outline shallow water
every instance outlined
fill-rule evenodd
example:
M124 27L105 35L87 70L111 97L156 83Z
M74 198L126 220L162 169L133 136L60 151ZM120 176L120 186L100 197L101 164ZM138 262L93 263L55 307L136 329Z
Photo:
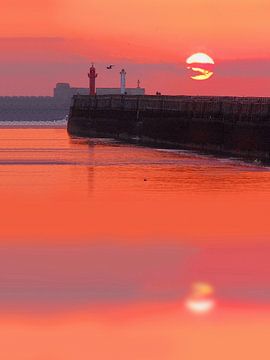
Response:
M1 336L0 359L51 359L64 360L89 358L100 359L162 360L188 359L241 359L268 358L270 286L270 249L269 245L270 173L268 168L231 159L220 159L185 151L156 149L121 144L107 139L70 139L64 128L1 127L0 132L0 195L1 203L0 286ZM185 306L192 284L200 282L208 284L211 290L204 299L214 301L215 307L205 314L188 311Z

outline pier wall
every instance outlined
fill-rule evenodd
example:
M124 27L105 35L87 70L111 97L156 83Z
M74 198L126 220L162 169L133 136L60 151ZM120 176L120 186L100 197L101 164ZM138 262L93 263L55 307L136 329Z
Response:
M68 131L71 135L93 137L111 137L126 140L136 141L147 144L162 145L213 152L258 159L269 162L270 156L270 98L207 97L169 96L88 96L78 95L73 98L68 121Z

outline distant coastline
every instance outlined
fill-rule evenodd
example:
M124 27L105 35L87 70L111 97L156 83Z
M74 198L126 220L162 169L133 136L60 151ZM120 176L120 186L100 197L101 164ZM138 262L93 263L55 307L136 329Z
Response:
M63 120L68 115L71 98L75 94L85 94L89 92L89 89L85 88L74 88L67 84L58 83L53 90L53 96L0 96L0 122L41 122Z
M60 101L52 97L0 97L0 121L46 121L61 120L67 115L69 106L69 100L65 101Z

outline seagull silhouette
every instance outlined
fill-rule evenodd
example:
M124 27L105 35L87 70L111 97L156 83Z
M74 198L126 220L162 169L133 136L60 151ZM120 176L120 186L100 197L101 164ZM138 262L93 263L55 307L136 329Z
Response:
M108 67L107 65L107 69L111 69L114 68L112 67L116 65L109 65Z

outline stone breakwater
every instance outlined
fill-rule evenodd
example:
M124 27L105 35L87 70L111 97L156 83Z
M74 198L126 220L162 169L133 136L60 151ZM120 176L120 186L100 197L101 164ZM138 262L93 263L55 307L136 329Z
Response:
M160 145L217 153L266 161L270 161L270 98L209 97L168 96L88 96L76 95L72 100L68 122L68 133L73 136L94 137L108 137L139 142L145 144Z

